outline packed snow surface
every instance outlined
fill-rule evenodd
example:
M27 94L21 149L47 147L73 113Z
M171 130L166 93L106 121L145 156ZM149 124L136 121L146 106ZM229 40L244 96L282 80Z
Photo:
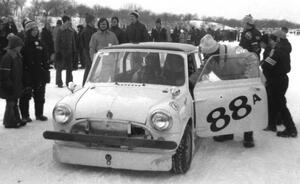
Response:
M2 120L4 112L5 104L5 100L0 100L0 184L7 184L21 183L28 184L52 184L61 183L72 184L89 183L87 184L99 183L103 184L107 183L111 184L118 183L126 184L145 183L161 184L166 183L210 183L214 184L219 183L240 184L244 183L293 184L300 183L300 143L299 138L280 138L275 136L275 133L260 131L254 134L255 142L256 146L251 149L246 149L241 145L242 135L236 135L235 140L223 143L214 142L211 138L198 139L196 145L196 150L190 170L184 175L173 175L168 172L146 172L110 169L93 167L62 164L54 161L52 157L52 147L53 141L47 140L42 137L42 133L46 130L52 130L52 119L51 115L53 107L57 101L69 93L66 87L58 89L54 83L55 79L55 72L51 71L52 76L51 83L47 85L45 111L45 115L49 117L49 121L45 122L41 122L35 120L24 127L19 129L5 129L2 124ZM290 79L290 83L287 95L288 106L292 114L298 130L300 130L300 97L299 93L300 63L300 37L292 36L288 36L293 47L293 51L291 56L292 66L292 70L289 74ZM73 71L74 78L74 82L78 84L82 83L83 70ZM34 120L33 100L31 100L30 113Z

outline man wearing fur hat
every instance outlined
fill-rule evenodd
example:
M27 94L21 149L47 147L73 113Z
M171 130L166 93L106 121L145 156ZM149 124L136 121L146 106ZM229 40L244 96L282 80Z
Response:
M257 70L259 63L256 54L247 51L239 46L234 46L236 47L226 45L222 45L215 41L213 37L209 33L201 39L200 44L200 48L206 61L210 56L215 55L219 55L219 57L215 57L215 59L210 61L206 66L205 71L209 72L213 71L216 76L222 80L228 80L246 78L251 78L259 76ZM247 148L254 147L253 132L244 132L244 140L243 145ZM233 134L223 135L214 137L214 141L224 141L233 139ZM197 79L201 72L202 71L198 71L190 76L190 83L195 84ZM230 56L240 56L246 60L238 60L235 62L229 61Z
M260 57L261 47L260 49L260 44L261 34L255 27L253 17L249 14L250 15L246 15L243 19L243 27L244 29L241 35L241 39L239 45L250 52L252 52L256 53L258 57Z
M127 26L126 32L127 40L128 42L133 43L145 42L149 40L147 31L146 26L139 21L139 17L140 15L138 11L136 9L129 14L130 18L131 24Z
M277 119L279 114L284 126L285 126L285 130L276 133L278 137L297 137L297 130L289 110L286 104L285 94L288 88L289 79L287 73L289 73L291 69L290 62L290 54L292 49L290 44L286 38L286 33L281 30L276 30L270 35L269 39L269 43L272 49L270 53L269 57L263 60L261 65L267 80L266 85L267 92L268 96L269 108L269 123L266 129L272 131L277 132L276 124Z

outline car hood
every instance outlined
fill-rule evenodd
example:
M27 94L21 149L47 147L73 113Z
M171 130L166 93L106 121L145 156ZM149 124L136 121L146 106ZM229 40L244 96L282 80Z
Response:
M171 96L168 89L160 89L147 87L117 86L112 87L99 87L91 88L81 97L76 106L76 119L80 118L99 119L107 118L107 115L109 111L112 113L112 119L130 121L145 123L149 111L153 106L171 99Z

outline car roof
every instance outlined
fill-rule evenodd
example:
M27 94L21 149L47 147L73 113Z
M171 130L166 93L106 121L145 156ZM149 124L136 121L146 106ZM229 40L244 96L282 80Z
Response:
M108 49L153 49L162 50L177 51L188 52L192 52L197 50L197 47L190 44L177 43L169 42L143 42L139 43L129 43L117 45L112 45L114 46L104 48L105 50Z

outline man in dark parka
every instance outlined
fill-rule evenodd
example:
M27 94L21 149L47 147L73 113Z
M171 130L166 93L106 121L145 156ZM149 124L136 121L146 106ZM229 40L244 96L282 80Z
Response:
M5 128L18 128L22 126L26 125L26 122L21 121L18 105L18 100L21 95L22 91L22 69L23 71L22 59L20 51L24 44L22 40L18 37L13 35L8 37L8 45L6 54L3 57L0 63L0 98L6 99L6 107L4 115L3 122Z
M55 43L55 54L56 60L55 58L56 78L56 84L59 88L63 87L63 84L61 76L62 70L66 69L66 84L67 86L69 82L73 81L72 71L73 67L73 61L75 57L77 51L76 50L76 41L74 29L72 29L71 24L71 19L70 17L66 15L62 17L63 23L63 24L60 29L58 29L56 38Z

